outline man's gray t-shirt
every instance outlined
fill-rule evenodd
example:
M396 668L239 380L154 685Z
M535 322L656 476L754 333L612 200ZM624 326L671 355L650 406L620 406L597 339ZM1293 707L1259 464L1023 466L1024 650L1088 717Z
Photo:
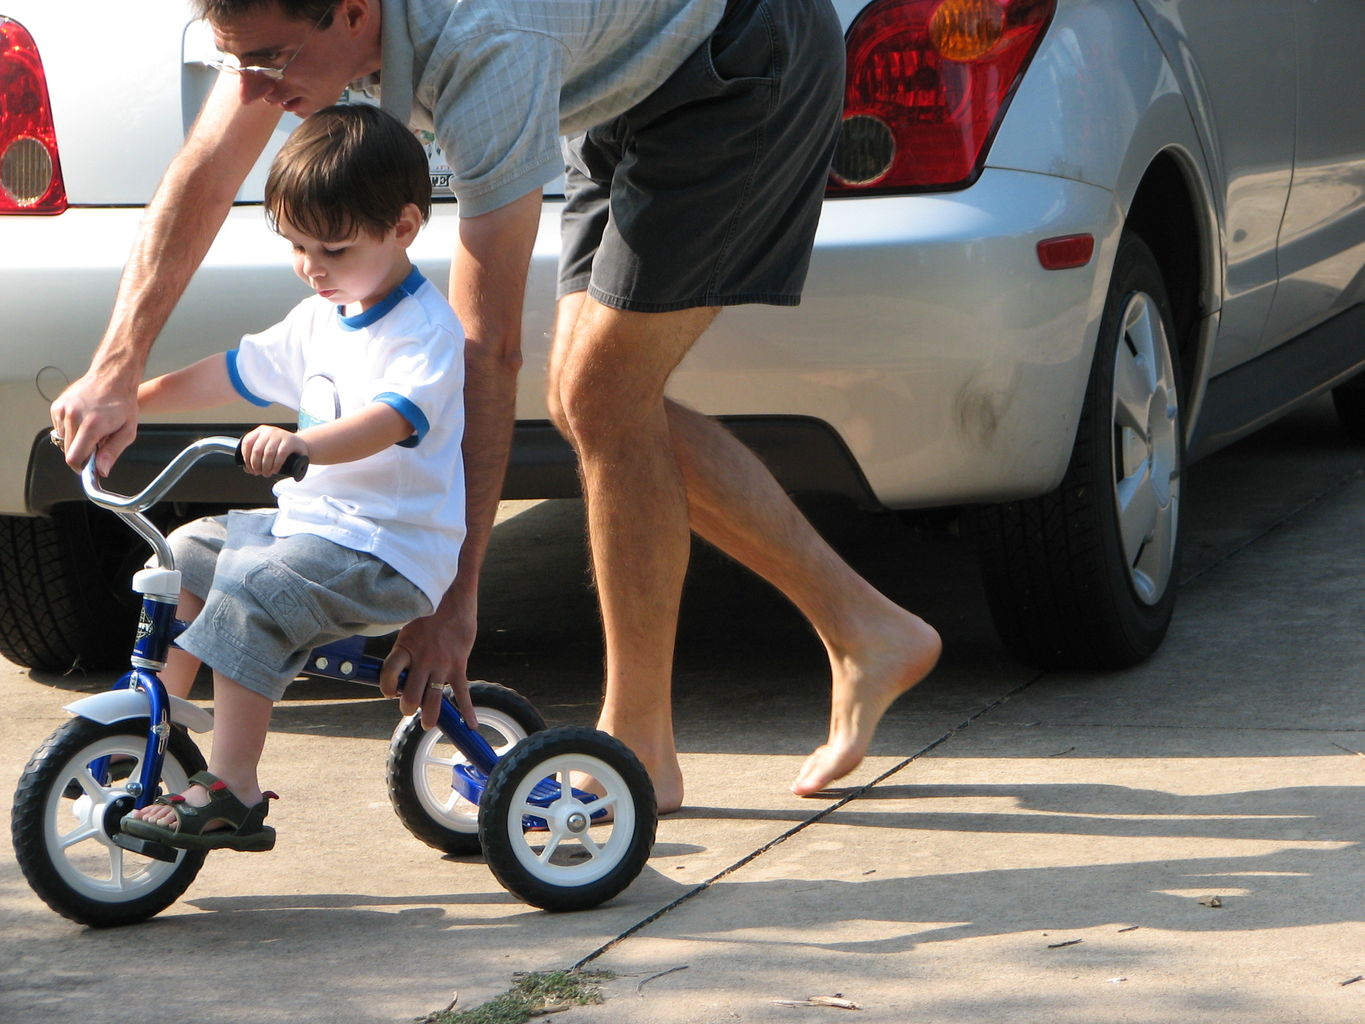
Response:
M452 170L452 186L465 217L487 213L549 182L564 170L559 137L582 132L627 110L659 87L712 33L724 13L726 0L382 0L382 90L374 79L359 84L369 92L378 92L384 109L413 126L433 131Z

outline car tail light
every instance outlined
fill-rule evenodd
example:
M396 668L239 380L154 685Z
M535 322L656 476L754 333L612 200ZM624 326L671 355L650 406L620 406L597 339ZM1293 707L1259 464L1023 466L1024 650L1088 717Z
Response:
M56 214L64 211L67 205L45 76L37 49L30 34L21 24L0 16L0 214Z
M986 150L1023 72L1055 10L1056 0L873 0L852 24L846 38L847 66L844 118L832 168L831 195L964 188L979 175Z

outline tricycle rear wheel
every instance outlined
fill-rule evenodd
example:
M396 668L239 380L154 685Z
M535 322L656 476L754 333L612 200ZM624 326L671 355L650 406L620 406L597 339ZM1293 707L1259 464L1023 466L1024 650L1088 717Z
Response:
M456 765L468 764L467 759L439 729L424 730L419 715L414 714L399 724L392 736L387 766L388 793L396 815L412 835L433 848L452 855L476 854L481 850L478 833L478 807L452 788L452 776ZM479 722L479 731L500 757L527 736L546 729L544 720L532 704L515 691L498 683L471 682L470 694Z

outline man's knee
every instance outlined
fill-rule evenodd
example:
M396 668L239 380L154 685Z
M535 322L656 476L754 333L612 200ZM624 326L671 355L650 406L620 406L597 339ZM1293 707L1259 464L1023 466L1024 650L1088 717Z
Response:
M550 369L547 401L552 419L581 453L584 448L613 448L663 424L665 387L678 363L718 312L709 308L649 314L616 310L588 301L577 308L571 323L560 323Z

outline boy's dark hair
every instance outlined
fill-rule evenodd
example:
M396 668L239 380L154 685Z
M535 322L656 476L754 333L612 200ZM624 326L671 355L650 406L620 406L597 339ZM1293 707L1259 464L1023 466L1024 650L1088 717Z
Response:
M339 0L194 0L194 7L198 16L214 24L230 21L252 11L271 6L277 7L287 19L317 23L333 8L338 4ZM330 27L330 19L320 26L324 29Z
M431 211L431 190L428 161L424 149L409 129L376 107L365 105L336 105L316 112L296 128L275 158L266 181L264 201L267 217L277 230L281 218L309 236L326 241L341 241L363 232L378 238L395 225L407 204L417 205L424 224Z

